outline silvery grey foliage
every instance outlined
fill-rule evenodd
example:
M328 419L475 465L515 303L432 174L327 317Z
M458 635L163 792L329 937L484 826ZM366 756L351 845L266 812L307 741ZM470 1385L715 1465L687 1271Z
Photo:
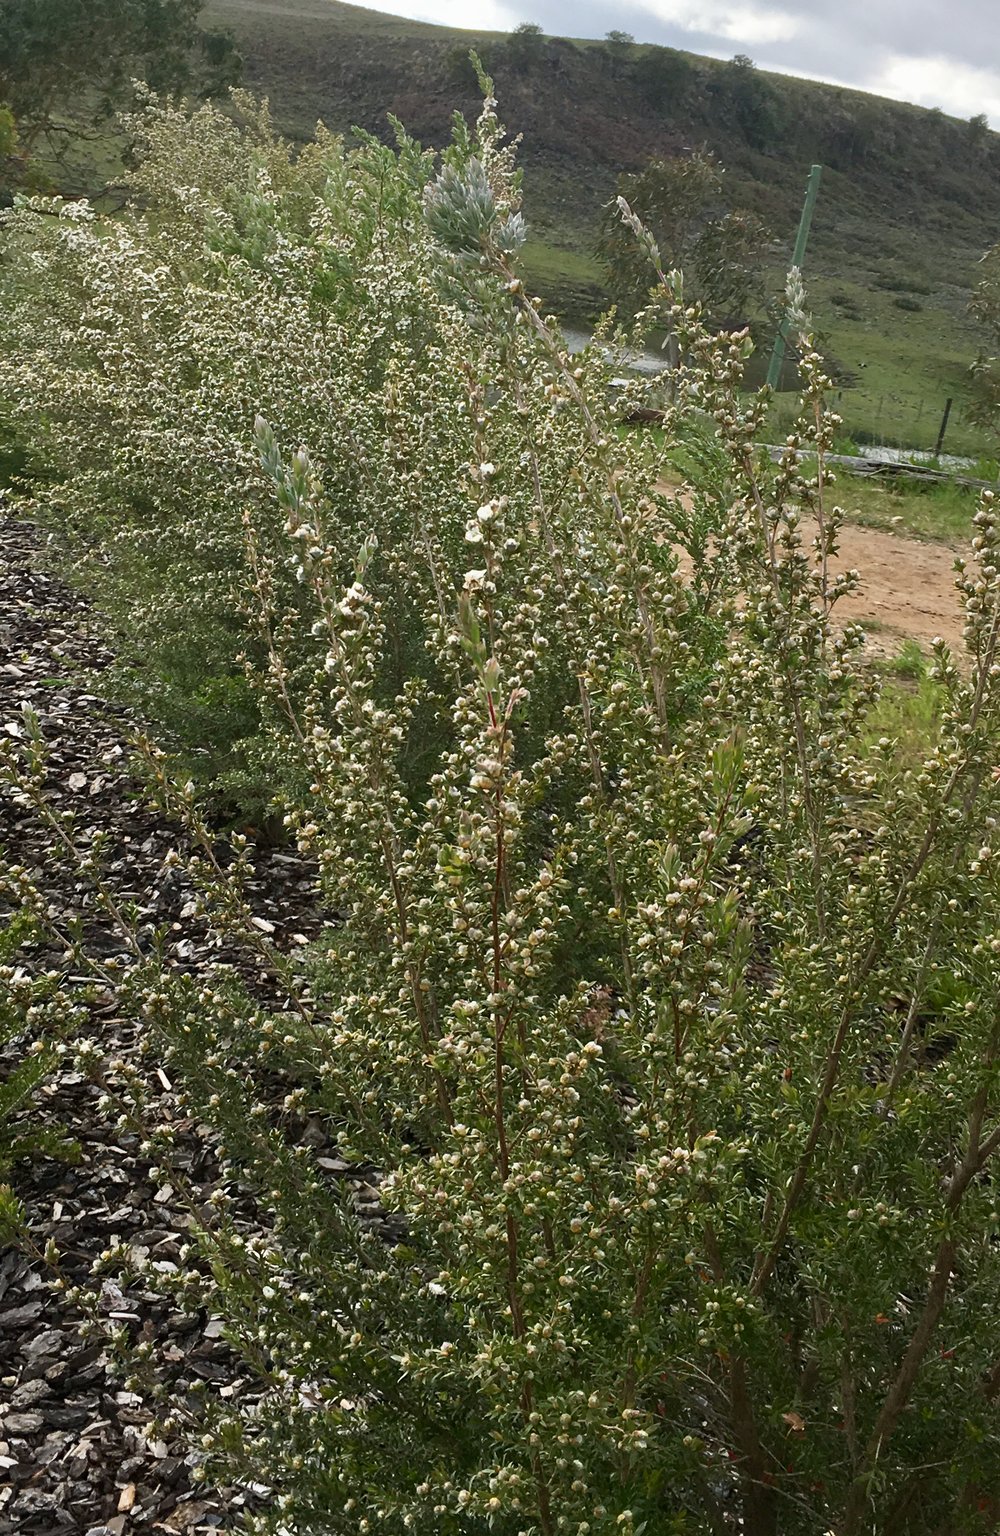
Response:
M527 225L521 212L515 211L499 222L494 237L496 248L505 255L513 255L520 249L527 237Z
M435 181L425 189L424 205L428 226L436 239L449 250L461 254L478 253L497 218L497 212L494 197L481 162L473 156L461 170L449 164L444 166Z
M796 336L808 336L811 328L810 318L806 309L806 296L801 271L798 267L792 266L787 274L785 292L787 308L787 323L790 330Z
M437 177L424 191L424 208L428 226L435 239L448 250L459 255L481 254L489 243L506 254L513 254L526 239L526 224L520 211L510 212L501 218L494 193L483 165L478 157L472 155L461 168L446 163Z

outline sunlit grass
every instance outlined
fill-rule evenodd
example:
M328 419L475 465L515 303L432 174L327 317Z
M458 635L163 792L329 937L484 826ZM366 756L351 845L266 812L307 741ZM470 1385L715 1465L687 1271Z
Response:
M837 477L836 498L850 520L864 526L932 540L967 542L972 537L972 519L978 506L978 492L950 482L930 483L900 479L877 483L843 472Z
M884 678L884 685L878 702L868 716L862 742L872 751L886 737L893 743L893 760L899 771L916 770L935 746L940 730L941 688L929 676L927 658L915 641L905 640L895 658L879 665Z

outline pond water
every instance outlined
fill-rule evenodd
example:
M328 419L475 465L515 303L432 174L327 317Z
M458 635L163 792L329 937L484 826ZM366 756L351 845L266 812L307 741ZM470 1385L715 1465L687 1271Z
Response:
M606 349L608 357L625 371L651 376L657 375L665 371L668 366L663 352L649 349L642 351ZM563 326L563 334L571 351L578 351L589 345L592 339L591 333L579 327Z
M883 463L923 463L934 464L944 468L962 469L970 467L976 462L971 458L945 454L936 459L931 451L901 449L877 445L869 445L858 448L858 455L864 458Z

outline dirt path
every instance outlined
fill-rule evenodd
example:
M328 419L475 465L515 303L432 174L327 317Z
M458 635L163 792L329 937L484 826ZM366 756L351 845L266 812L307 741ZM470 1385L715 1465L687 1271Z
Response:
M912 638L925 652L934 638L942 637L953 650L961 650L963 621L960 600L955 588L955 560L958 555L971 556L971 548L964 544L922 540L849 522L842 525L837 556L831 562L832 573L856 568L861 577L859 591L836 606L840 620L860 622L868 631L867 652L875 658L890 658L897 655L903 642ZM807 547L818 531L814 519L804 518L800 526ZM662 488L677 496L677 487L665 484Z
M862 578L859 592L837 605L840 618L858 621L869 630L868 651L877 656L895 656L904 640L913 639L926 651L934 637L941 636L954 650L962 647L962 612L954 584L956 555L972 553L966 548L921 540L847 523L841 530L838 555L831 565L835 571L857 568ZM804 520L803 529L808 540L815 536L816 525Z

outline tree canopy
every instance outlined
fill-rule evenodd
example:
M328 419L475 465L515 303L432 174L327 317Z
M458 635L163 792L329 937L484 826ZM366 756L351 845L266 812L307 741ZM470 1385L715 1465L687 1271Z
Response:
M769 235L759 218L744 210L725 210L722 194L724 170L710 153L702 152L651 161L640 171L619 177L618 191L654 237L666 269L683 268L688 296L699 299L714 318L744 320L748 310L762 298L764 249ZM616 299L628 309L641 306L653 278L646 256L622 221L616 201L605 208L597 249Z
M543 60L545 47L545 37L542 27L536 23L524 22L517 26L510 34L506 43L506 51L508 60L518 74L528 72Z
M30 152L43 137L72 134L111 115L127 96L131 80L139 76L164 95L210 94L234 80L238 61L232 39L224 32L205 30L198 24L204 0L0 0L0 98L13 112L23 150Z

